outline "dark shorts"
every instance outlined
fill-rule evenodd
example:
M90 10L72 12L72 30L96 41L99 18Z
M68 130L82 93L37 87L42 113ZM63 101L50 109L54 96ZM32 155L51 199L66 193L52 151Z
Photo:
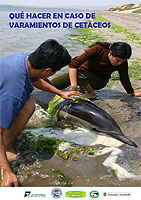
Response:
M106 86L106 83L100 78L93 73L89 71L83 70L78 70L77 75L77 81L79 86L85 86L89 84L90 84L93 89L96 90L100 89Z
M77 74L77 81L79 86L85 86L89 84L90 84L93 89L96 90L100 89L106 86L106 83L104 81L94 74L92 72L78 69ZM61 90L67 88L70 84L69 73L68 73L61 75L57 77L56 77L50 81L54 84L54 86L57 88Z

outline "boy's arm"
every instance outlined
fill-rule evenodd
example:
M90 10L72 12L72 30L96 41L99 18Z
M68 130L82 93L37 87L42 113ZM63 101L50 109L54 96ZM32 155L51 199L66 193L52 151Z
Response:
M76 91L73 91L63 92L60 90L59 90L50 84L45 81L46 80L40 79L38 81L34 82L32 82L33 86L34 86L39 89L47 92L54 93L60 96L65 99L68 99L73 100L73 98L69 96L73 95L77 95L80 96L80 93Z
M4 187L11 187L12 185L16 187L18 186L17 176L16 178L15 174L13 174L11 170L7 159L5 150L4 148L3 133L5 129L4 130L1 126L0 128L0 167L2 178L1 186Z
M69 68L69 74L71 86L70 90L73 91L77 91L77 68Z

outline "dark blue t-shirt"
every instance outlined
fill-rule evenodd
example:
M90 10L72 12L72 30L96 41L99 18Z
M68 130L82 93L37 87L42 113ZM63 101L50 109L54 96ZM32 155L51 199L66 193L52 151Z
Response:
M9 56L0 58L0 127L7 129L9 129L13 122L15 118L23 107L28 99L30 98L30 94L33 90L34 89L29 79L28 72L27 64L27 60L28 56L24 54L14 54Z

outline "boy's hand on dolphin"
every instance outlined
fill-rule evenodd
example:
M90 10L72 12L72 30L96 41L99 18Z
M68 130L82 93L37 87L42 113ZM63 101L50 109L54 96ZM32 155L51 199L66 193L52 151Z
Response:
M81 93L77 91L69 91L67 92L62 92L60 96L65 99L74 100L74 98L69 96L74 95L81 96Z
M1 183L1 187L18 187L18 181L16 175L11 172L12 173L4 173L3 178Z

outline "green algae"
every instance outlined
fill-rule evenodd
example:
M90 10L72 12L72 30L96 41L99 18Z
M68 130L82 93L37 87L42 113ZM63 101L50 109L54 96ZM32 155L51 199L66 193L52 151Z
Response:
M66 161L67 163L68 159L71 159L73 161L78 161L82 155L93 156L95 156L97 152L98 152L100 151L95 149L95 148L88 146L71 146L70 148L63 152L59 150L56 152L56 156L57 155L63 159L65 163Z
M47 110L51 118L53 118L57 120L57 118L59 110L57 108L58 104L62 102L63 100L63 98L57 95L52 99L54 100L50 101L49 105L48 110Z
M71 40L75 40L79 42L83 45L87 47L89 46L96 41L106 42L108 40L102 37L104 36L102 36L97 34L93 31L88 29L88 28L84 29L76 29L81 33L77 35L75 34L76 35L71 34L72 37Z
M48 109L48 114L49 112L50 117L56 120L57 120L58 114L59 114L59 110L60 110L58 106L60 103L64 102L64 105L61 106L65 107L65 102L67 106L68 105L72 103L73 102L73 103L77 103L81 100L90 101L89 99L81 97L76 96L72 96L74 97L74 99L72 102L71 100L67 101L69 100L65 100L61 97L57 95L52 99L54 100L50 101Z
M111 104L107 102L104 102L104 104L113 110L116 108Z
M122 14L122 11L126 11L129 10L133 12L131 13L141 13L141 9L140 8L141 6L140 5L136 5L131 3L131 4L124 5L119 7L113 7L108 10L109 11L120 11ZM137 10L134 10L135 9Z
M54 155L56 151L56 150L61 142L61 141L55 138L56 137L51 138L43 137L45 136L42 135L38 136L38 139L36 144L38 152L39 151L49 150L47 151L52 155Z
M110 25L110 29L111 29L113 33L121 33L125 34L126 38L127 36L127 41L133 43L141 44L141 39L140 35L134 34L136 33L133 33L128 29L121 26L119 26L115 24L110 21L111 27ZM109 22L109 21L102 17L98 15L96 15L96 19L93 21L99 22L97 21L105 22Z
M112 168L112 170L117 177L118 175L118 169L116 169Z
M89 150L88 155L95 155L97 153L94 151L90 151Z
M136 170L136 169L141 167L141 162L138 162L132 161L131 165L132 163L132 170Z
M61 185L67 187L71 187L73 183L72 184L72 179L65 175L61 172L59 170L55 170L54 173L57 178L58 178Z
M129 71L128 74L129 72L129 77L133 78L135 80L141 80L141 59L140 58L136 58L136 60L132 61L129 67Z
M33 135L31 132L27 132L25 133L21 133L17 138L15 142L14 146L17 152L20 152L21 155L25 155L26 156L27 154L34 155L38 156L41 152L48 152L46 153L52 156L55 154L58 147L61 142L60 140L55 138L56 137L49 138L45 137L41 134L38 136Z
M94 148L89 146L84 146L72 145L66 150L65 151L59 150L59 145L64 143L64 141L62 141L54 137L48 138L41 134L37 136L33 134L28 130L24 131L17 137L17 138L14 144L14 147L17 153L20 153L20 157L21 161L24 160L26 160L27 164L29 162L33 162L38 159L48 159L51 155L51 157L55 155L59 156L60 157L66 162L70 159L73 161L78 161L80 156L82 155L86 155L93 156L99 151Z
M141 9L138 9L132 12L133 13L140 13L141 15Z
M66 151L65 152L59 151L57 151L56 154L57 155L62 158L63 158L64 161L67 161L68 160L70 156L70 152Z
M80 159L78 157L74 157L73 156L72 161L78 161Z
M76 29L81 33L79 34L70 35L72 36L71 40L76 40L82 44L87 47L93 43L97 41L106 42L107 40L104 36L103 32L103 28L101 29L96 29L98 28L92 29L87 28L83 29ZM104 18L97 14L93 22L105 22L109 23L110 22L110 25L109 29L114 33L122 33L128 38L123 40L131 43L140 44L141 44L141 39L140 35L133 33L128 29L121 26L119 26L110 21Z

